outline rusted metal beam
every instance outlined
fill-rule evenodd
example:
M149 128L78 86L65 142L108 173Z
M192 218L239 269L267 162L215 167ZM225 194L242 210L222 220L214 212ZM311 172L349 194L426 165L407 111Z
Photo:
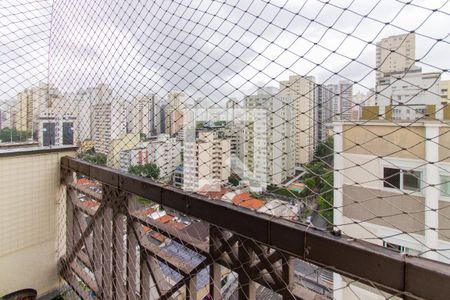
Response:
M147 179L104 167L95 166L86 162L69 157L64 157L60 160L62 168L78 172L136 195L141 196L195 218L203 220L224 229L266 245L293 256L333 270L348 277L357 279L385 290L413 294L418 294L425 298L436 299L450 299L450 265L442 264L421 258L412 261L407 259L402 255L391 250L362 241L358 241L346 236L337 236L299 224L261 214L221 201L210 200L200 195L185 192L181 190L153 182ZM419 275L424 280L413 280L411 274ZM440 288L429 288L436 285ZM436 264L439 264L438 273Z

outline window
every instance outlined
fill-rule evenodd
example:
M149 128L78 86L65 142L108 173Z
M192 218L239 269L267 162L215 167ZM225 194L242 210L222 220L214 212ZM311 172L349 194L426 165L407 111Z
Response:
M412 170L405 170L394 168L385 167L383 171L384 173L383 175L384 179L383 186L387 188L393 188L402 190L415 191L420 192L421 188L421 172Z
M392 168L384 168L384 187L395 188L401 189L400 188L400 170Z
M441 184L440 188L441 192L441 195L446 197L450 197L450 176L443 176L445 175L441 176Z
M421 172L417 171L402 171L403 173L403 189L407 190L416 191L420 191L420 180Z
M392 243L391 243L384 241L383 242L383 246L389 249L402 253L404 253L415 256L419 256L420 255L420 251L403 246Z

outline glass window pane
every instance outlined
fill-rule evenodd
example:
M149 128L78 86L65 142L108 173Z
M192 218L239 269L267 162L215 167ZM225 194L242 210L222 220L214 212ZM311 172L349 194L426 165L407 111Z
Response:
M384 168L384 187L395 188L400 188L400 171L399 169L391 168Z
M441 185L440 187L441 191L441 195L446 197L450 197L450 176L441 176Z
M421 176L421 172L417 171L410 171L407 170L403 171L403 189L407 190L416 191L420 191Z

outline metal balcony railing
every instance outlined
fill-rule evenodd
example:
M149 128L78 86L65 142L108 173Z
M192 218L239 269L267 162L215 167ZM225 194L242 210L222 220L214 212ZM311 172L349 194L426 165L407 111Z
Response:
M230 299L233 294L240 299L324 299L333 297L330 283L333 271L391 294L405 298L448 299L450 292L450 266L426 259L399 254L386 248L342 236L337 232L331 233L272 217L241 207L182 191L116 170L98 166L65 156L61 161L61 179L66 188L66 251L60 262L60 274L81 298L88 299L95 297L102 299L157 299L181 298L192 299ZM161 205L180 222L157 220L148 216L159 213L155 205ZM307 267L315 271L308 274L300 272ZM190 219L190 226L183 226L183 220ZM320 273L314 278L310 275L316 271Z

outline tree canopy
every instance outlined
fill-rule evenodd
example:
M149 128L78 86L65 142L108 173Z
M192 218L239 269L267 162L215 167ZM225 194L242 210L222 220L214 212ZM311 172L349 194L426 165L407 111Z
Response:
M140 165L130 166L128 171L132 174L156 180L158 179L160 174L160 170L156 164L152 163L147 163L149 164Z
M23 142L30 138L31 138L31 132L29 131L22 131L15 129L7 128L3 128L5 129L0 130L0 141L3 142Z

